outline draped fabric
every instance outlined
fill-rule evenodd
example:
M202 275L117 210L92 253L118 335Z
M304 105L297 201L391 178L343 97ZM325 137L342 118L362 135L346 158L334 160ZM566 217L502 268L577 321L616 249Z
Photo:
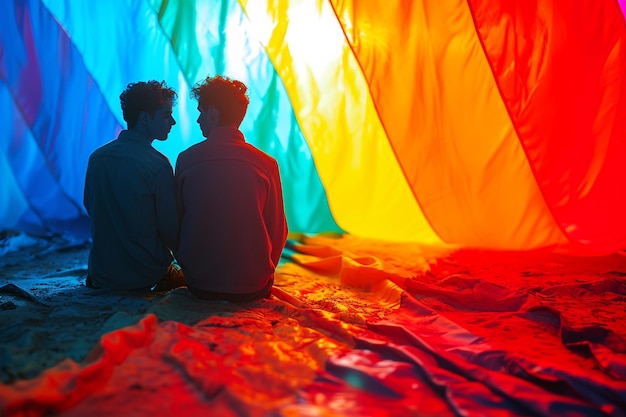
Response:
M340 1L165 1L154 0L77 2L45 0L8 0L0 6L0 111L3 133L0 137L0 229L20 229L31 233L88 236L87 218L81 200L87 157L97 147L113 139L124 126L118 96L129 82L150 79L165 80L180 93L174 116L177 122L167 142L154 144L174 162L179 152L202 139L195 122L198 113L188 91L207 75L221 74L240 79L250 87L251 106L241 128L248 141L276 158L280 166L290 231L303 233L342 232L370 238L498 249L548 248L579 254L611 253L626 248L626 72L625 0L542 0Z

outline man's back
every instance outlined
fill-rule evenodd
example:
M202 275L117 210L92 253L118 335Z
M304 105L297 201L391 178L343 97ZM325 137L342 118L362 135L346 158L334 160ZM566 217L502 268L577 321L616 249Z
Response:
M189 286L203 291L234 294L247 294L262 290L273 277L287 234L278 166L274 159L245 142L242 133L234 127L218 127L211 135L209 139L193 146L179 155L176 168L177 197L181 231L178 258Z
M174 196L172 167L168 160L148 143L139 139L129 131L123 131L118 139L96 150L90 158L85 185L85 206L92 220L93 245L89 261L89 277L95 286L107 288L129 289L148 288L165 275L173 257L166 246L174 248L177 240L177 220Z

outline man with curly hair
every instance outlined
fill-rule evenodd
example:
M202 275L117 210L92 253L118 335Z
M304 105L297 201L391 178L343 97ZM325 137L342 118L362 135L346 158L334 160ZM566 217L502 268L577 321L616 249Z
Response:
M130 83L120 96L121 106L127 126L116 139L95 150L89 159L84 188L84 204L90 218L93 244L89 254L87 283L89 287L122 290L143 290L153 288L158 282L171 282L173 277L180 277L172 263L178 236L178 222L175 199L173 169L167 157L151 146L154 140L166 141L172 126L177 123L172 116L172 107L176 104L177 93L163 82L151 81Z
M287 225L285 217L281 181L276 160L247 142L239 127L246 113L249 102L247 88L242 82L221 76L207 78L193 87L192 95L198 102L199 116L197 120L205 140L192 146L178 156L175 173L180 232L178 259L183 271L188 288L197 298L233 301L251 301L269 296L274 280L274 273L287 238Z

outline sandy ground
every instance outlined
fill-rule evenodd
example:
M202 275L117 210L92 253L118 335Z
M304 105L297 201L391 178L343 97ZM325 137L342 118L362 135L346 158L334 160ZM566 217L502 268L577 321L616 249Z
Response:
M198 301L184 287L165 293L132 294L90 289L83 286L89 245L60 239L41 240L20 236L4 236L0 264L0 415L196 415L209 412L219 415L351 415L433 415L626 415L626 257L577 258L543 253L509 253L426 248L414 244L382 242L350 237L301 237L290 241L277 275L272 298L248 304Z

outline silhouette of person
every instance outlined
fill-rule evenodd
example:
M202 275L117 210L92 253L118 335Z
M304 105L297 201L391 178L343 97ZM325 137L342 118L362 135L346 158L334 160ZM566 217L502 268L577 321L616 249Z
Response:
M93 245L89 253L87 287L127 290L149 289L162 281L172 282L173 277L182 278L172 263L178 236L178 220L176 210L173 169L167 157L152 147L153 140L166 140L172 127L176 122L172 116L172 107L176 104L177 93L163 82L151 81L130 83L120 96L121 106L128 129L120 132L118 138L96 149L90 156L85 180L84 204L90 218Z
M198 102L199 116L197 120L205 140L190 147L178 156L175 169L176 193L180 227L179 251L177 258L183 271L188 288L197 298L235 301L249 301L269 296L274 280L274 273L286 241L288 231L285 216L282 189L278 165L275 159L248 143L239 127L246 113L249 102L247 88L242 82L221 76L207 78L193 86L192 95Z

